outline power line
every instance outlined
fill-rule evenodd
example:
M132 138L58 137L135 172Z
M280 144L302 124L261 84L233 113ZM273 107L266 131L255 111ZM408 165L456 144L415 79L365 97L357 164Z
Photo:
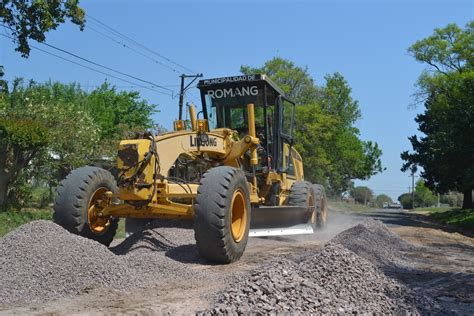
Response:
M169 58L155 51L140 43L126 35L120 32L88 14L85 15L90 18L98 24L119 36L133 43L138 46L159 57L174 65L179 67L189 72L193 73L197 73L197 72L172 60Z
M72 60L65 58L61 56L32 45L30 45L30 47L63 60L64 60L79 66L93 71L122 81L133 85L139 87L170 96L173 96L169 94L158 90L153 89L149 87L138 84L133 82L102 71L93 68L76 62ZM0 34L1 36L6 37L12 40L13 40L13 38L9 36L2 34Z
M87 88L95 88L100 87L103 85L101 84L85 84L77 83L80 87ZM112 85L116 88L135 88L138 86L132 85ZM141 87L144 88L153 88L152 86L148 87L144 86Z
M119 41L111 36L104 33L94 28L89 25L87 28L105 37L119 45L128 49L146 58L151 60L156 63L176 73L180 74L181 72L172 67L169 66L135 49L120 41Z
M82 60L86 62L94 65L117 73L141 82L149 84L157 88L158 88L172 92L171 93L172 98L174 95L174 91L170 89L164 87L160 85L154 83L123 72L98 63L65 50L50 44L44 42L40 44L42 44L54 49Z
M166 93L162 93L168 95L169 95L174 98L174 91L170 89L149 81L137 77L123 72L104 65L98 63L70 52L61 48L55 46L44 42L38 42L43 45L44 45L61 52L69 55L86 62L94 65L108 70L133 79L141 82L149 84L157 88L158 88L171 92L171 94ZM2 26L7 27L11 29L11 28L3 24L1 24ZM12 39L13 40L14 39L10 37L10 39Z

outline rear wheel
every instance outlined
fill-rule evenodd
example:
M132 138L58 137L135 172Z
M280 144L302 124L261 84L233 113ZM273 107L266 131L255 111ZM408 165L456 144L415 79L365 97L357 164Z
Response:
M314 209L311 213L308 223L312 225L313 229L325 227L328 215L326 198L323 186L318 184L312 184L306 181L296 181L292 186L288 197L287 204L293 206L310 207L314 207Z
M248 184L244 173L238 169L226 166L222 166L211 169L203 175L197 194L194 207L195 212L194 221L195 238L200 255L211 261L222 263L229 263L238 260L242 255L247 244L250 224L250 214L251 208L250 204Z
M311 183L306 181L296 181L291 187L289 195L287 199L287 205L291 206L308 207L314 207L315 199L313 188ZM316 228L317 217L316 213L316 209L313 209L307 222L313 226L313 229Z
M115 180L111 174L106 170L96 167L87 166L72 171L61 183L57 190L58 196L55 202L54 209L53 220L58 224L72 233L95 240L107 246L111 243L115 235L118 225L118 218L114 218L109 216L101 216L101 210L109 203L110 198L106 197L106 192L110 191L114 193L118 192Z

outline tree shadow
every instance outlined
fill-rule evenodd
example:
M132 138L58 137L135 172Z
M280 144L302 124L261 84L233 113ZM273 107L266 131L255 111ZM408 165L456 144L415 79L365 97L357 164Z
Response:
M392 267L388 268L382 268L385 274L390 277L399 281L418 294L417 299L422 299L417 303L426 306L430 305L429 300L435 301L435 308L430 310L428 314L437 315L472 315L474 307L474 275L466 272L457 272L455 273L431 271L417 268L407 267L399 267L397 268Z
M380 211L358 214L354 214L355 216L368 217L378 220L382 221L385 225L404 226L408 226L424 228L428 228L440 230L450 233L458 233L468 237L474 237L474 232L464 229L450 225L440 224L430 220L425 216L417 214L409 213L405 211L394 211L380 210Z
M126 255L130 253L138 250L142 250L164 252L174 247L173 243L165 238L163 236L156 232L153 233L149 231L141 231L135 233L126 239L121 243L114 247L110 248L111 251L117 255ZM157 236L161 236L163 238L157 238Z
M210 266L219 265L209 261L203 258L199 253L196 244L186 244L188 245L183 245L172 248L166 251L165 256L173 260L183 263L192 264L196 264Z

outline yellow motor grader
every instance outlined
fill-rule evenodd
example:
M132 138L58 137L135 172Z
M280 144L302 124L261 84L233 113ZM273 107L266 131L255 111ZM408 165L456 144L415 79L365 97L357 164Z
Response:
M54 221L73 233L93 239L106 245L110 244L117 230L119 217L129 220L174 219L192 220L198 252L208 260L221 263L237 261L243 253L249 236L270 236L313 233L316 228L324 225L327 217L326 199L323 186L304 181L302 157L294 148L293 132L295 104L265 75L257 74L200 80L197 86L201 94L202 110L197 113L194 105L188 106L189 120L183 120L181 106L178 120L174 121L174 130L154 136L147 132L134 139L121 141L118 148L117 165L118 173L115 177L105 169L88 166L74 170L61 182L54 208Z

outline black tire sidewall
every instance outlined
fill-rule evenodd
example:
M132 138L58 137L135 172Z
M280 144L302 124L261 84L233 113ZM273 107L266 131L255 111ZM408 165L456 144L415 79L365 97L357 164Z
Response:
M105 177L101 173L101 177L93 178L89 187L90 191L88 192L89 200L87 200L87 204L82 209L83 215L85 218L86 223L83 227L81 235L108 245L111 243L115 235L118 225L119 218L110 217L110 224L108 228L103 232L99 234L92 231L89 225L88 220L88 206L90 198L94 193L98 189L103 187L112 192L116 193L118 190L114 182L111 182L112 179ZM101 172L108 172L101 168Z
M251 206L249 197L249 193L248 184L245 177L243 173L239 176L233 177L230 183L229 192L233 192L226 198L226 204L230 210L233 194L233 193L240 189L244 192L245 201L247 210L246 227L243 238L238 242L235 241L230 230L231 226L231 214L225 217L226 222L226 226L229 230L229 233L225 235L225 240L228 244L231 249L230 253L240 254L239 259L242 253L243 254L247 244L250 226ZM238 174L242 173L239 169ZM231 261L237 260L239 258L236 258Z
M57 190L58 195L54 206L53 221L72 233L91 239L95 240L107 246L112 242L118 227L119 218L110 217L110 225L103 233L99 234L93 233L89 226L88 219L88 204L94 192L102 186L116 194L118 191L115 180L111 174L107 170L96 167L86 166L72 171L61 183Z
M239 169L226 166L222 166L209 169L201 180L194 206L195 213L194 218L194 225L195 237L199 253L208 260L220 263L229 263L238 260L242 255L247 245L250 226L251 210L250 198L248 184L244 173ZM240 189L243 192L247 209L246 227L243 238L237 243L232 236L231 227L231 205L234 192Z
M306 207L310 206L309 203L309 198L312 197L313 199L313 203L316 203L315 191L312 184L307 181L297 181L290 187L290 192L287 199L287 205L294 206ZM311 223L312 215L314 214L311 214L308 219L308 224L312 225L313 229L317 228L316 227L316 223ZM316 207L313 211L316 215ZM317 214L316 216L316 222L317 220Z

